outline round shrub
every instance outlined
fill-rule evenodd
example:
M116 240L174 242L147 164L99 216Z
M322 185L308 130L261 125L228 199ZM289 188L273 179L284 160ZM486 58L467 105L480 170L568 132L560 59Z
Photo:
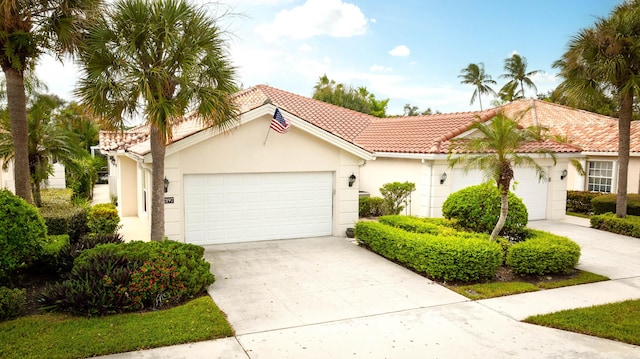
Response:
M468 187L451 194L444 203L442 209L443 216L448 219L456 219L458 224L465 229L470 231L490 234L494 228L500 216L501 198L498 188L494 185L490 183L485 183ZM508 215L504 226L499 235L515 242L523 240L527 237L528 232L526 228L528 221L528 215L527 210L521 199L514 194L510 192L508 198Z
M36 208L4 188L0 193L0 281L6 279L20 266L28 263L39 256L46 239L46 227L44 221Z
M580 256L580 248L578 244L565 237L558 236L547 232L539 231L532 231L532 237L522 242L514 244L510 247L507 256L507 264L515 274L524 275L543 275L570 272L578 263Z
M0 287L0 321L15 318L21 314L25 305L26 295L24 289L17 289L19 288L12 289L5 287Z
M87 216L87 225L91 233L112 235L119 229L120 218L116 206L110 203L105 203L103 204L97 204L91 207Z

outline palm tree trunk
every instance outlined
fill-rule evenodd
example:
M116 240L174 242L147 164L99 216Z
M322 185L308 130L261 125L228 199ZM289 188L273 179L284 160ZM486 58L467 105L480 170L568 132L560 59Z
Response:
M506 222L507 217L508 213L508 191L502 191L501 198L501 211L499 219L494 228L490 236L490 241L495 241L500 232L503 228Z
M152 241L160 241L164 240L165 235L164 231L165 227L164 204L164 171L165 147L164 138L156 126L151 125L150 136L150 143L152 159L152 171L151 220L151 231L150 235Z
M620 105L620 111L618 123L619 130L618 167L618 182L616 206L616 216L620 218L626 217L627 211L627 195L629 155L630 147L630 127L633 111L633 94L631 93L622 96Z
M14 148L14 171L15 191L16 195L24 199L29 203L33 203L31 193L28 153L28 129L26 109L26 99L23 74L11 67L2 66L6 79L7 105L10 118L12 139Z

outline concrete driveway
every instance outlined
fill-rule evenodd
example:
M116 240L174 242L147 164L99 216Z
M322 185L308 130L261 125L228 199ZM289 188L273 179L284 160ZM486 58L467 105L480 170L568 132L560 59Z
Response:
M579 268L610 276L609 281L477 301L470 301L429 280L360 247L347 239L331 237L206 246L205 257L211 262L216 281L208 290L214 300L227 315L236 332L236 337L106 356L111 359L150 358L306 358L572 358L640 358L640 347L574 333L521 323L525 317L559 310L640 298L640 240L588 228L588 221L569 218L563 221L534 221L528 226L567 236L582 245L582 255Z
M220 357L230 356L248 358L568 358L640 358L640 348L612 341L521 323L519 308L496 300L492 302L472 302L425 278L368 251L343 238L319 238L206 246L206 257L211 263L217 280L208 292L227 315L236 332L235 342L227 341ZM628 286L627 296L640 298L640 288ZM566 302L570 292L552 300ZM546 298L532 298L538 303L544 305ZM528 305L526 297L521 304Z

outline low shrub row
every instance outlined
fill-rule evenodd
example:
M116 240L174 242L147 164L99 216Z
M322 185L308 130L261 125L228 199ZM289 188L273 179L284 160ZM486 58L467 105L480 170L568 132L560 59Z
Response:
M169 241L162 242L136 242L100 245L83 251L76 259L67 280L49 285L39 298L45 310L82 314L91 316L133 311L150 308L155 309L191 298L203 293L214 280L209 263L203 259L204 249L199 246Z
M502 253L499 245L488 241L486 236L478 234L476 238L471 237L465 238L454 236L443 236L424 233L413 233L376 222L358 222L355 228L356 237L359 242L382 256L401 263L432 278L447 281L461 281L468 282L493 278L502 261Z
M579 245L565 237L558 236L547 232L535 230L531 230L531 237L525 241L513 244L509 249L507 254L506 263L512 270L515 274L524 275L543 275L557 273L565 273L571 271L578 263L581 252Z
M79 239L82 236L88 232L87 223L87 208L84 206L74 206L69 203L65 204L48 204L48 203L39 209L46 225L48 234L53 235L57 235L68 234L72 241Z
M606 194L593 198L591 202L595 213L596 214L602 214L610 212L615 214L616 210L616 194ZM627 214L629 215L640 216L640 194L627 194Z
M508 265L516 275L542 275L568 272L576 266L580 257L580 247L568 238L537 230L528 230L530 237L524 241L513 244L504 239L491 243L487 234L459 231L455 227L455 221L443 219L421 218L402 216L384 216L379 218L379 222L360 222L356 224L355 231L358 242L379 254L438 280L467 282L484 280L493 278L498 268L504 264Z
M625 218L619 218L613 213L606 213L604 214L594 215L590 217L591 227L610 232L633 237L640 238L640 216L627 215Z
M595 198L603 195L603 193L596 192L580 191L567 191L566 211L570 212L588 214L593 213L594 210L591 202Z

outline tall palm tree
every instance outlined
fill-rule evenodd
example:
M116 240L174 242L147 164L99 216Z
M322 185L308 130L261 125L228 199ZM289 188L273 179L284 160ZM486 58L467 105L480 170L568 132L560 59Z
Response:
M640 0L626 1L615 7L609 17L597 19L596 23L590 28L583 29L570 40L568 49L559 60L554 63L554 67L561 69L559 75L565 79L558 87L567 98L572 98L576 101L594 98L604 90L617 96L619 106L618 137L618 171L616 213L617 217L625 217L627 204L627 183L630 143L630 126L633 115L634 100L640 90L640 22Z
M501 92L514 94L513 95L518 97L520 91L521 98L524 98L525 92L525 85L531 89L532 87L537 94L537 89L531 78L533 76L543 71L539 70L527 71L527 62L526 58L521 56L518 54L513 54L512 57L505 59L504 64L504 69L506 72L499 77L508 79L508 81L501 90ZM520 90L517 90L519 86Z
M465 172L475 168L482 170L488 178L494 179L501 193L501 211L500 216L491 234L491 241L495 240L505 224L508 213L508 196L514 175L513 168L523 166L533 166L540 180L546 179L546 171L530 156L525 153L517 152L523 145L532 141L541 141L545 139L543 128L534 126L525 128L520 128L517 121L509 118L502 113L498 113L495 117L488 122L476 122L470 127L479 131L482 135L471 139L454 142L452 151L448 156L449 167L461 164ZM553 159L554 163L556 159L554 153L547 150L541 149L536 152Z
M104 12L104 16L90 28L81 58L81 78L77 91L83 103L89 106L95 114L114 127L123 128L126 114L135 113L142 104L145 119L150 129L150 142L152 159L151 226L151 240L164 240L164 191L163 187L165 147L172 140L172 126L188 112L192 110L205 125L223 129L228 128L238 120L238 110L230 98L237 87L234 83L235 69L231 66L222 32L205 8L195 6L181 0L120 0Z
M476 98L479 100L480 108L481 112L483 108L482 105L481 96L492 94L495 96L495 91L488 85L495 85L496 81L492 80L491 76L485 73L484 64L482 63L477 64L471 63L464 69L463 69L458 77L462 79L461 83L473 85L475 88L471 98L470 104L473 104Z
M29 178L28 149L27 99L25 92L25 75L33 69L40 54L44 52L51 52L60 58L63 54L74 53L81 40L83 29L87 21L102 2L102 0L0 0L0 64L6 79L7 106L10 118L12 139L15 150L14 166L15 188L16 194L30 202L32 201Z

